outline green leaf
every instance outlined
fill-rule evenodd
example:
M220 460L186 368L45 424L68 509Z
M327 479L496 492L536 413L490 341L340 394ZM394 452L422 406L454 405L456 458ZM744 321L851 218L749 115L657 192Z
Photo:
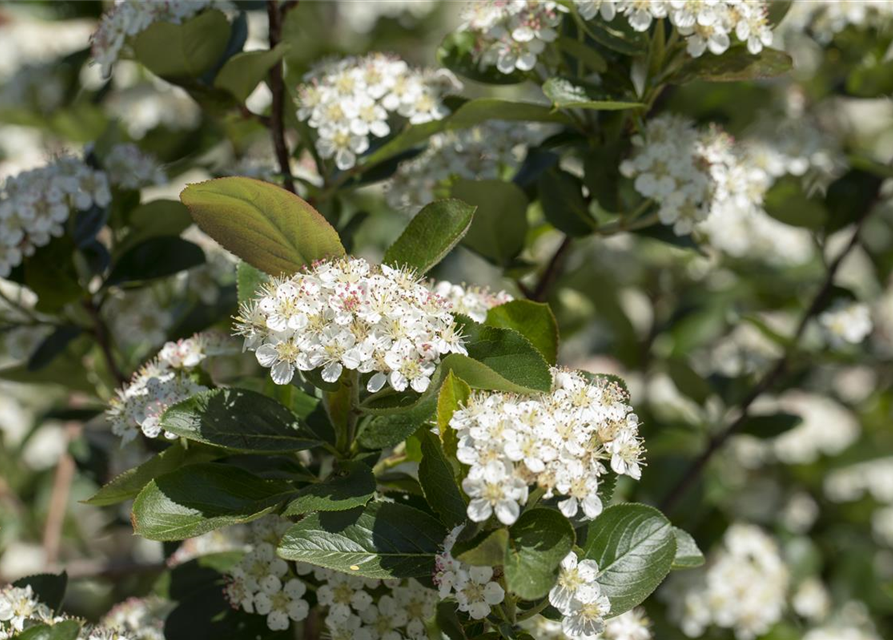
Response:
M789 225L816 230L824 226L828 218L828 213L823 204L819 199L809 197L804 192L800 179L792 176L778 180L766 194L764 200L764 207L767 213L774 218Z
M572 122L566 114L553 111L550 105L538 103L513 101L495 98L478 98L465 103L452 115L447 120L448 126L451 130L466 128L491 120L531 122L541 122L561 124L568 124Z
M376 488L376 480L369 466L360 462L344 462L342 469L333 473L324 481L302 488L288 505L283 513L284 516L297 516L319 511L344 511L365 506L374 495Z
M337 233L321 215L301 198L277 186L247 177L227 177L190 185L181 194L181 200L188 208L199 227L223 246L250 264L271 275L292 274L315 261L345 255Z
M575 540L575 533L571 524L559 511L543 508L534 508L523 513L509 529L509 543L506 552L504 566L507 589L525 600L532 600L544 597L555 583L560 563L573 547Z
M550 224L571 237L584 237L593 233L598 225L590 213L588 205L582 194L583 183L575 176L556 168L545 171L538 181L539 198L546 218Z
M136 497L139 493L149 482L157 477L194 463L209 462L223 453L200 447L194 447L184 448L180 443L176 443L140 465L124 472L105 485L95 494L83 503L95 506L107 506L120 503Z
M432 378L432 387L413 404L404 409L398 409L396 413L392 411L386 411L387 415L376 416L359 434L358 441L365 448L374 450L395 446L409 437L430 421L436 409L434 392L433 388L438 382Z
M81 627L80 623L75 620L66 620L50 625L40 625L28 628L21 633L14 636L17 640L77 640Z
M680 358L671 358L667 360L668 372L674 384L679 391L699 404L703 404L712 395L713 391L709 383L688 365L686 361Z
M594 89L573 83L565 78L555 77L547 80L542 87L543 92L556 109L568 109L573 108L608 111L641 108L647 106L641 103L629 101L618 101L606 96L598 94Z
M78 299L83 292L78 280L73 258L74 246L70 237L65 236L51 240L49 244L37 250L34 255L26 257L23 262L24 276L24 284L39 297L35 306L36 310L46 313L55 313L65 305Z
M279 504L294 493L289 483L278 480L265 480L240 468L223 464L207 463L191 465L153 479L138 495L133 505L132 522L135 533L151 540L172 541L194 537L225 526L249 522L270 512Z
M235 450L254 453L276 453L306 450L320 444L303 430L296 415L282 404L262 394L243 389L214 389L196 395L167 409L162 417L161 424L162 428L174 434L191 440Z
M548 304L535 302L527 300L514 300L492 308L488 312L485 325L514 330L527 338L549 364L554 365L557 360L559 337L557 322Z
M471 387L451 370L448 372L440 389L437 402L437 426L440 431L442 440L444 437L444 430L449 428L449 423L452 417L454 411L464 405L467 401L471 394Z
M238 300L241 305L258 297L259 290L262 285L269 281L269 277L261 271L252 266L244 261L240 261L237 266L237 282Z
M186 207L178 201L172 200L156 200L141 205L131 211L128 217L129 232L125 237L115 248L116 255L121 255L138 244L151 238L163 236L178 236L192 224L192 220Z
M803 422L802 416L781 412L773 414L750 415L746 418L739 431L739 433L766 439L776 437L796 427Z
M557 41L558 46L567 53L582 62L591 70L597 73L602 73L608 70L608 64L604 57L597 51L583 42L567 36L560 36Z
M442 545L447 532L439 522L425 513L404 505L382 502L373 502L363 509L340 512L311 514L287 531L277 551L282 558L306 563L358 576L380 579L430 576L434 569L434 560Z
M504 74L493 66L482 68L474 58L474 51L477 38L472 32L456 30L449 34L442 42L436 52L437 63L459 75L472 80L489 84L516 84L522 82L526 79L526 74L518 69L509 74Z
M676 552L671 569L676 570L694 568L701 566L705 563L705 559L693 537L685 531L677 527L673 527L673 533L675 537L676 547Z
M647 34L635 31L626 20L615 20L611 22L603 21L599 16L590 21L586 22L581 19L579 23L587 34L600 44L612 50L628 56L634 56L648 52L648 39ZM576 13L576 7L572 10Z
M673 84L683 84L696 80L702 80L712 82L735 82L771 78L785 74L793 68L793 61L789 55L781 51L766 48L756 55L752 55L744 46L731 48L721 56L707 55L692 59L669 79Z
M547 363L529 340L518 332L510 329L482 325L469 321L463 323L463 331L466 337L465 345L468 353L468 357L482 364L500 376L505 382L490 380L490 376L478 376L464 368L452 367L460 378L467 382L471 387L523 393L534 391L550 392L552 385L552 377Z
M398 239L385 252L383 263L395 266L406 266L414 268L419 274L423 274L442 260L465 235L472 223L475 207L453 199L436 201L427 205L412 219Z
M498 180L481 180L477 181L462 179L453 184L451 196L477 207L474 219L463 240L463 244L475 251L497 265L506 266L524 249L528 226L526 213L528 202L524 192L515 184Z
M117 259L106 281L105 286L148 281L166 277L205 263L205 252L197 245L178 237L170 236L150 237L135 245Z
M67 324L58 326L51 334L40 343L30 356L27 363L27 369L30 371L37 371L49 365L61 354L65 351L70 343L81 335L82 331L81 327Z
M893 60L857 65L848 75L846 83L847 94L865 98L874 98L889 97L893 90Z
M224 14L217 10L203 12L181 24L163 21L154 22L134 38L133 47L136 59L157 75L165 79L178 80L197 78L213 67L219 60L226 49L230 36L230 26Z
M828 212L828 220L826 226L826 232L831 233L838 231L855 222L862 213L872 206L872 202L876 196L883 180L880 176L870 173L866 170L857 168L850 171L834 182L828 188L824 200L825 207ZM889 168L892 174L888 177L893 177L893 168Z
M68 574L64 571L59 574L51 574L47 573L31 575L17 579L12 584L12 586L22 588L30 586L37 599L56 613L60 610L66 592L68 581Z
M657 509L641 504L620 504L608 508L589 525L587 541L584 550L585 559L596 560L600 571L598 581L611 603L611 616L619 615L643 602L665 578L669 572L676 554L676 543L672 525Z
M254 51L237 53L227 60L214 79L214 87L228 91L241 103L244 103L259 83L263 81L269 70L281 60L290 47L288 43L281 43L271 50Z
M442 522L449 528L453 528L465 522L466 518L466 504L459 487L455 480L454 471L442 448L440 439L429 431L425 430L420 433L422 453L422 459L419 464L418 477L427 502L440 517Z
M463 542L457 542L452 551L453 556L465 563L474 566L500 566L504 564L508 549L509 541L509 531L505 528L500 528L493 531L485 531L471 540Z

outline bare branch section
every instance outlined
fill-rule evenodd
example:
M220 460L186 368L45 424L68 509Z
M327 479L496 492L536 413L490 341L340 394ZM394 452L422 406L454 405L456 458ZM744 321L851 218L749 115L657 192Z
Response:
M295 193L294 179L290 168L290 156L285 137L284 115L285 101L285 90L283 76L283 63L280 59L272 68L269 73L269 79L272 96L271 113L269 125L275 152L283 179L283 185L288 191ZM267 10L269 22L269 39L270 49L274 48L282 41L282 28L285 14L297 5L296 1L283 3L280 8L280 3L275 0L267 0Z

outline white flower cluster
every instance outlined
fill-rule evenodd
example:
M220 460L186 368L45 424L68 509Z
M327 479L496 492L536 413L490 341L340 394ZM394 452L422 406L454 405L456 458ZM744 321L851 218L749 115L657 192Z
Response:
M735 523L726 530L721 547L711 554L705 567L677 574L671 577L660 593L668 601L670 618L690 637L701 637L711 625L732 630L738 640L752 640L766 633L781 619L785 606L790 573L783 561L777 543L759 528L749 524Z
M873 27L882 27L893 18L893 4L885 0L812 0L808 2L794 2L781 25L784 31L810 32L820 43L828 43L839 33L852 26L861 29Z
M476 38L474 52L475 58L482 69L495 66L501 73L510 74L517 70L530 71L536 66L538 57L558 36L558 30L565 8L556 2L535 0L489 0L482 2L470 2L463 15L463 23L459 29L474 34Z
M342 1L337 3L339 18L343 19L351 31L364 34L371 32L378 22L384 18L396 20L404 27L413 26L420 20L432 13L438 6L437 0L390 0L386 2L362 2Z
M397 391L404 391L409 387L420 393L426 390L441 356L451 353L465 353L462 337L447 301L436 295L410 270L372 265L360 258L347 257L318 263L305 271L286 278L274 279L263 288L259 299L242 306L236 325L237 332L245 337L245 348L255 352L258 362L270 370L275 384L289 384L296 370L308 371L320 368L322 377L327 383L338 380L344 369L373 374L366 384L368 392L376 392L387 384Z
M461 525L450 532L444 542L443 552L436 556L433 580L438 589L438 595L442 601L453 596L458 604L459 611L467 613L473 620L482 620L491 614L491 608L503 602L505 595L504 588L494 579L494 571L492 567L467 565L453 557L451 552L465 525Z
M803 636L803 640L881 640L877 634L871 631L857 627L832 624L832 625L820 627L809 631ZM839 0L843 2L848 0Z
M642 32L647 31L655 19L668 18L679 34L685 37L688 53L694 57L699 57L709 50L713 54L720 55L729 49L732 43L732 35L745 44L752 54L758 54L764 47L772 44L773 34L767 18L768 3L760 0L585 0L576 0L581 15L586 19L593 18L598 10L603 19L611 21L617 13L624 15L635 30Z
M368 150L372 138L384 138L391 132L390 117L397 113L414 125L444 118L450 112L443 102L445 94L460 89L462 84L447 70L415 70L399 58L379 53L374 53L361 57L350 57L326 61L316 66L304 76L304 82L298 89L298 118L317 132L316 148L322 158L334 158L337 167L343 171L355 166L357 156Z
M569 638L593 638L605 630L605 618L611 607L608 597L601 592L601 588L597 581L599 570L596 561L586 559L580 560L576 553L572 551L562 560L556 585L549 591L549 603L563 614L562 629Z
M172 326L174 318L166 298L154 286L141 289L121 291L115 291L103 307L103 315L110 327L112 334L120 345L125 347L154 348L164 343L168 330Z
M290 574L288 563L277 556L275 551L280 539L291 524L288 520L271 515L250 523L251 549L244 556L238 565L230 571L225 592L227 598L234 608L240 608L249 613L255 613L266 616L267 625L271 630L278 631L288 629L292 621L304 620L309 612L309 604L303 597L307 590L304 582Z
M534 396L520 396L502 393L474 393L464 407L454 412L449 425L459 436L458 459L471 467L461 487L471 499L466 512L475 523L485 521L495 514L500 522L509 525L517 520L521 506L527 502L529 486L536 484L545 491L544 498L561 497L558 506L564 515L574 518L581 509L585 519L593 519L602 512L602 502L598 493L600 479L607 471L604 463L609 461L613 472L637 479L641 477L640 460L643 450L638 434L638 419L628 404L627 393L618 385L602 377L591 383L578 372L552 368L553 386L551 393Z
M590 637L586 640L652 640L653 636L650 626L650 621L645 614L644 610L637 608L605 621L604 630L600 633ZM521 624L538 640L572 640L572 636L566 634L562 622L548 619L541 616L536 616Z
M160 419L166 409L173 405L208 389L194 379L194 372L207 356L216 351L218 339L208 334L197 334L191 338L167 343L156 357L135 373L129 384L117 391L106 413L108 419L112 424L112 432L122 438L122 445L132 441L141 431L147 438L155 438L162 434ZM164 432L165 437L175 437Z
M134 190L153 185L161 185L167 182L167 177L154 156L142 151L137 145L130 143L122 143L114 146L103 160L104 167L112 183L126 189Z
M106 104L109 114L117 119L133 139L141 139L150 131L159 126L175 131L191 131L199 125L202 115L201 109L182 88L171 85L154 77L152 82L146 82L112 92L108 97Z
M515 298L505 291L492 292L488 287L460 285L454 284L447 281L439 281L432 287L436 294L450 303L452 313L466 315L476 322L483 323L486 319L488 311L493 308L511 301Z
M801 417L803 422L794 428L782 434L770 442L775 458L786 464L808 464L817 461L821 455L834 456L840 454L857 440L861 432L858 419L850 410L826 396L791 391L780 398L779 406L781 410Z
M492 121L469 128L435 134L429 139L427 149L421 155L401 163L397 171L386 185L387 202L395 209L417 209L433 201L440 195L446 195L447 186L452 180L461 179L478 180L499 178L507 171L513 172L520 166L527 154L527 149L541 141L544 129L533 124L519 127L514 123L502 121Z
M101 623L104 628L126 634L134 640L164 640L164 619L173 607L170 601L154 596L142 598L130 598L112 608L102 619Z
M18 587L8 585L0 588L0 640L5 640L15 637L28 627L53 621L54 616L52 610L44 604L40 603L30 586Z
M388 581L373 580L297 563L297 575L293 574L286 562L276 556L275 549L281 537L291 524L288 520L273 516L267 516L250 524L249 550L237 566L229 572L224 594L234 608L266 616L270 630L286 630L291 622L305 619L311 610L304 596L310 583L315 588L317 605L321 607L329 637L335 640L398 640L405 637L417 640L427 638L426 621L434 616L437 595L414 580Z
M145 30L154 22L168 22L179 24L209 7L228 8L230 3L211 0L123 0L116 3L113 8L104 14L98 27L91 39L93 60L101 66L103 77L110 77L113 66L125 48L129 37L133 37Z
M658 215L663 224L672 225L676 235L688 234L716 208L727 202L752 203L752 185L733 148L731 138L714 127L700 132L690 119L669 113L647 121L643 134L632 137L635 150L632 157L622 162L620 168L621 175L634 180L635 189L643 196L659 203Z
M50 242L51 237L60 236L64 233L64 225L73 212L84 211L96 206L104 207L110 203L111 197L108 178L105 173L93 169L81 160L71 156L60 156L48 165L8 178L0 191L0 277L7 277L12 269L20 264L24 256L31 255L36 249Z
M875 500L882 503L893 505L893 457L885 457L851 465L831 472L824 481L824 493L831 500L835 502L850 502L858 500L868 494Z
M874 330L869 308L866 304L841 300L819 315L818 321L830 345L837 348L861 343Z

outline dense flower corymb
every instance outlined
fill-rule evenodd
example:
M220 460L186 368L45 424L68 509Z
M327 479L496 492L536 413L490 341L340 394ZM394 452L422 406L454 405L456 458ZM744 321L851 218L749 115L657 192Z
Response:
M304 76L304 84L298 88L298 118L315 130L318 136L316 147L322 158L334 158L337 168L345 170L354 166L357 156L369 149L371 139L385 137L391 132L390 117L397 113L414 125L444 118L450 112L443 102L443 96L462 87L457 79L447 70L415 70L398 57L377 53L361 57L349 57L320 63Z
M274 280L264 287L258 300L242 306L236 325L238 333L245 337L245 348L255 352L259 363L270 369L273 381L278 384L289 384L296 371L321 370L322 378L329 383L338 380L344 369L371 375L366 385L369 392L376 392L387 384L399 392L411 387L416 392L424 392L442 355L465 352L459 327L450 312L450 303L434 293L410 270L373 265L360 258L348 257L317 263L302 273Z
M601 378L589 383L580 373L553 368L553 390L537 396L519 396L502 393L474 393L464 407L454 413L449 425L459 436L458 459L471 467L461 486L470 499L467 514L472 521L484 521L494 515L504 524L514 523L527 499L529 486L535 484L545 490L545 497L560 496L558 506L566 516L572 517L581 511L586 519L595 518L603 509L598 493L600 477L607 473L606 463L616 473L639 479L642 448L638 433L638 419L628 404L626 393L616 384Z

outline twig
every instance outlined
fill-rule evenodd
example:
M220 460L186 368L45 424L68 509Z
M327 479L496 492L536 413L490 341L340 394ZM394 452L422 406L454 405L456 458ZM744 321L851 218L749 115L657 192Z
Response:
M532 292L528 297L532 300L537 301L543 301L548 298L551 288L560 274L564 261L571 246L572 240L570 236L566 236L553 255Z
M270 122L270 130L275 151L282 175L284 188L295 194L295 187L290 165L290 157L284 131L284 102L285 94L283 76L283 63L280 59L271 69L269 73L269 82L272 95ZM281 42L283 17L286 11L294 7L295 3L288 3L280 9L278 0L268 0L267 9L269 24L269 41L271 50Z
M56 564L58 558L71 484L74 478L75 468L74 460L67 450L69 443L77 437L82 427L79 423L69 423L65 428L65 440L66 446L57 464L44 530L43 543L45 566L49 568Z
M83 302L83 306L90 316L94 323L93 332L95 338L103 354L107 366L119 386L125 384L128 380L117 364L114 355L111 345L109 332L106 324L99 312L99 310L92 300L88 299Z
M736 419L723 430L712 437L703 453L694 460L680 480L666 496L659 506L664 511L671 510L697 481L711 458L734 435L738 433L747 420L750 407L762 394L771 389L787 370L790 363L790 358L810 321L824 306L832 290L834 279L843 261L858 244L863 225L873 207L874 201L871 202L857 222L856 227L849 242L830 265L822 286L801 318L790 341L790 346L745 398L740 405Z

